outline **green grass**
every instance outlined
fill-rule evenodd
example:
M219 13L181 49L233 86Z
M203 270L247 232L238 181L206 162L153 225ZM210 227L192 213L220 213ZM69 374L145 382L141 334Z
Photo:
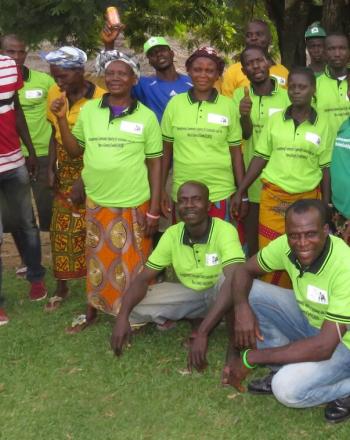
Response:
M162 334L150 326L135 337L131 348L118 360L110 352L109 339L113 322L111 317L101 315L96 326L78 335L72 336L64 334L64 328L70 324L72 317L84 311L84 282L72 282L72 295L59 311L51 314L43 313L43 303L30 303L27 298L28 283L16 279L12 272L4 275L4 290L7 300L7 310L12 322L0 329L1 358L0 363L0 440L7 440L77 440L128 440L169 439L204 440L208 439L273 440L277 439L348 440L350 436L350 422L334 426L327 425L323 419L323 408L296 410L283 407L271 397L262 397L236 393L234 389L220 387L220 377L225 347L225 328L218 328L211 338L209 352L210 367L204 374L182 375L186 365L186 353L180 344L189 331L187 324L181 324L174 330ZM47 284L53 289L52 275L47 275ZM255 375L264 374L260 369Z

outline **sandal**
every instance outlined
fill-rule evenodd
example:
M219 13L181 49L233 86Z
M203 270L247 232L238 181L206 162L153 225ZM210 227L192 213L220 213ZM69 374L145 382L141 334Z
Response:
M60 296L54 295L55 296L50 297L47 303L45 304L44 309L47 312L51 312L57 310L61 305L65 298Z
M89 320L87 319L87 315L83 314L82 314L77 317L73 319L71 326L66 328L65 331L68 334L76 334L81 332L87 328L87 327L93 325L96 319L97 318L94 318Z

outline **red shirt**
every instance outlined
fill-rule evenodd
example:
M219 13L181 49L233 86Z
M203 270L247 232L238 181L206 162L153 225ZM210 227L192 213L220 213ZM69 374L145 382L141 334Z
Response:
M24 158L21 151L19 135L16 129L16 116L14 106L14 96L16 91L23 87L23 82L21 74L14 60L6 56L0 55L0 173L16 168L24 164Z

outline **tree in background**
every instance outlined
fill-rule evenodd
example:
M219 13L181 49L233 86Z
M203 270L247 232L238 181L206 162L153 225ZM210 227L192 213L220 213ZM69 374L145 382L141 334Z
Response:
M90 52L99 46L99 33L103 24L103 12L107 6L117 6L120 12L126 28L124 33L132 48L139 50L149 35L171 35L185 42L189 48L208 42L222 52L230 55L241 50L244 44L243 31L247 22L254 17L263 18L271 23L274 44L273 54L280 49L282 62L288 67L305 62L305 49L304 34L306 27L314 21L320 20L327 31L339 30L350 34L350 0L173 0L169 1L157 0L19 0L15 3L11 0L0 0L0 29L2 33L17 32L33 45L37 44L46 39L56 45L67 43L76 45Z

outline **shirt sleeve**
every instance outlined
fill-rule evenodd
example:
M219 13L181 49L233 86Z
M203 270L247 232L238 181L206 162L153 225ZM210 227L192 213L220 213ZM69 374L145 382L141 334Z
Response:
M79 145L83 148L85 148L85 140L84 127L84 123L85 115L87 110L85 105L80 111L76 122L72 130L72 134L76 139Z
M234 65L229 66L227 70L224 72L223 77L222 85L221 86L222 94L230 98L232 98L236 87L235 76L235 64L232 64Z
M155 114L149 109L150 114L147 125L145 128L145 156L149 159L162 156L163 152L162 138L159 124Z
M257 259L258 263L262 270L266 272L272 272L276 270L284 270L285 266L283 263L283 257L286 253L288 247L286 234L272 241L265 247L259 251L257 255Z
M330 167L331 160L333 148L334 139L331 138L330 134L330 130L326 127L323 134L322 133L321 142L321 152L319 158L319 165L321 169L325 168Z
M239 263L245 262L245 257L241 246L236 228L232 225L228 223L221 224L221 229L219 236L219 250L221 258L222 268L230 264Z
M164 141L173 142L174 140L172 121L173 116L174 98L171 98L166 107L161 121L161 128L163 139Z
M329 292L329 304L325 318L325 319L330 321L348 325L350 324L350 280L348 267L342 266L338 272L338 274L334 277L334 281Z
M264 126L258 138L257 143L254 150L254 156L260 157L265 160L269 160L270 157L272 152L271 129L271 122L274 118L272 116Z
M142 86L142 79L140 79L138 83L132 88L132 96L145 105L146 105L146 102Z
M147 267L154 270L160 271L172 264L172 244L173 240L171 231L170 227L162 236L159 241L156 247L151 254L147 261L146 266Z

